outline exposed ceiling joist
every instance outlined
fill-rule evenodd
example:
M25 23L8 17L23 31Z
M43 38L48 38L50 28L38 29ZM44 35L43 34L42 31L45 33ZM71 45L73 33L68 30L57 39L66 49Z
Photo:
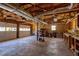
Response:
M31 4L31 5L39 8L43 10L44 11L48 11L45 9L40 7L39 5Z
M9 11L19 15L20 16L22 16L28 19L33 19L31 15L27 13L25 13L22 11L11 6L6 4L0 4L0 8L2 8Z
M45 15L49 15L54 14L66 12L77 10L78 9L73 9L71 8L75 5L72 4L68 5L69 6L59 8L46 12L36 16L34 17L40 17Z
M44 24L48 24L44 22L35 17L34 17L30 14L19 9L12 6L8 4L0 4L0 8L2 8L9 11L14 13L27 19L29 19L36 22L40 22L39 21Z

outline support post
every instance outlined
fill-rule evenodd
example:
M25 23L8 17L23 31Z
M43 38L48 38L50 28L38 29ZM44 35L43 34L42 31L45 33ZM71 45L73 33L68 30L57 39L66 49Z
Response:
M30 31L30 35L34 34L33 33L33 26L31 24L30 28L31 30Z
M16 35L18 39L19 37L19 22L17 25L17 32Z
M37 24L37 40L39 40L38 33L38 21Z

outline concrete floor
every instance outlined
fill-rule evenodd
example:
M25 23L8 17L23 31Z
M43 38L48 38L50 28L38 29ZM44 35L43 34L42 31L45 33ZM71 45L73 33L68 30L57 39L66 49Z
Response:
M45 42L39 42L36 40L36 36L29 36L31 37L26 37L15 40L13 40L5 42L1 42L0 45L0 55L3 56L72 56L72 54L70 50L69 50L65 44L66 43L62 40L64 39L58 38L45 38Z

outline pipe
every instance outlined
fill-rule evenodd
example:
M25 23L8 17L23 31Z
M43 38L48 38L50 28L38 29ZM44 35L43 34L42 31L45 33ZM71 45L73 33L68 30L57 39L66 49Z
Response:
M74 19L75 21L74 17L75 19L79 14L78 12L73 18L68 20L66 23L67 24Z
M73 6L72 2L71 4L65 7L58 8L51 11L49 11L45 13L35 16L36 17L38 17L49 14L55 14L64 12L71 11L71 9ZM74 10L75 10L75 9L74 8Z
M71 9L72 9L73 5L73 4L72 2L68 8Z

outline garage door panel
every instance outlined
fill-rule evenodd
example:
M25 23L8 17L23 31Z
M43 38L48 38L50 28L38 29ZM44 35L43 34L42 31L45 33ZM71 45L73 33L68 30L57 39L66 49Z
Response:
M3 22L0 22L0 41L8 40L11 39L16 38L16 31L11 31L14 26L16 28L17 25L15 24ZM8 31L7 29L8 26ZM5 29L4 30L4 28L5 28ZM9 29L10 29L10 30L9 31Z
M30 29L31 30L30 26L22 25L20 25L19 30L19 37L23 37L30 36L30 31L31 33Z

